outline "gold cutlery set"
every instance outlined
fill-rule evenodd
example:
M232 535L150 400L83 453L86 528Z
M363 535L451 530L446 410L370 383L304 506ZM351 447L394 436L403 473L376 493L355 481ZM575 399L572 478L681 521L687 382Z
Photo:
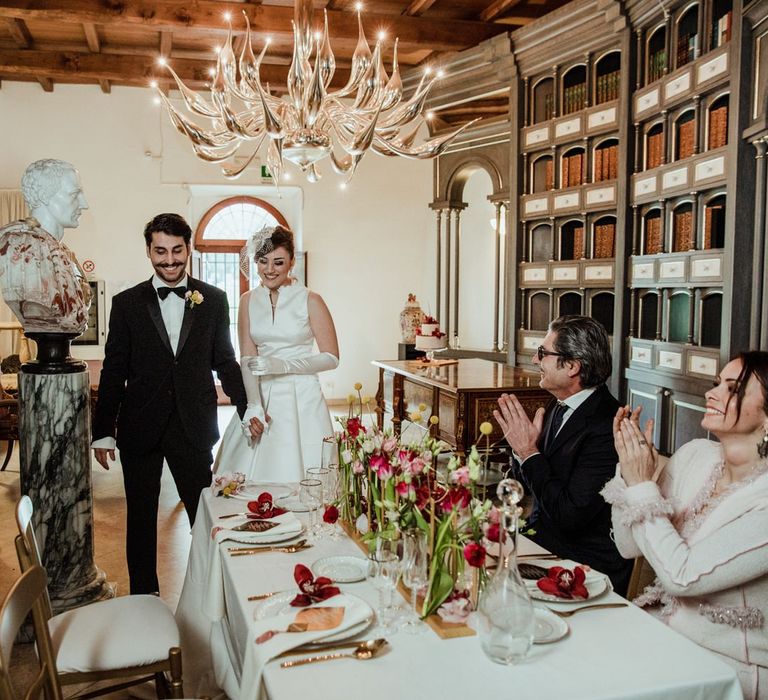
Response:
M233 556L241 556L269 552L294 553L308 549L313 546L307 543L307 539L303 539L288 545L279 545L275 546L269 545L265 545L246 547L229 547L227 551Z

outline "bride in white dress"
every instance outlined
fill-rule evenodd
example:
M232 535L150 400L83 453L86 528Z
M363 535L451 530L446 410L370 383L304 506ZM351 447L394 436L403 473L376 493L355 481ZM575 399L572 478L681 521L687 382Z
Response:
M319 295L310 291L289 275L295 261L293 234L280 225L258 231L248 243L249 262L255 260L261 284L243 295L240 301L238 325L242 372L248 398L248 409L241 423L236 413L226 431L214 465L214 472L243 472L248 480L263 482L294 482L304 478L305 467L320 466L323 438L333 433L330 415L322 393L317 373L337 367L339 352L334 323L327 307ZM248 423L253 417L267 424L260 440L252 444L245 434Z

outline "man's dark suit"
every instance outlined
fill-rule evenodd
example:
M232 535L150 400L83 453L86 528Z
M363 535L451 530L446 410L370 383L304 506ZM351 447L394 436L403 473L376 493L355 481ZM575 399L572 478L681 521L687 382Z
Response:
M199 291L203 296L202 303L192 306L185 301L184 314L175 356L163 321L156 291L150 279L113 297L105 354L93 424L93 440L114 436L121 453L128 515L127 552L132 594L157 591L156 558L157 509L163 458L167 460L190 520L194 521L200 493L211 481L212 446L219 437L217 418L217 395L211 371L216 371L225 392L243 415L247 403L240 368L236 361L229 334L229 314L227 298L221 290L188 277L189 291Z
M600 386L574 411L548 446L544 445L555 404L549 407L537 448L542 452L528 458L517 471L535 498L535 520L529 524L537 531L531 539L560 556L587 564L607 574L618 592L625 593L633 563L622 558L611 538L611 509L599 492L614 475L618 459L613 442L612 421L620 405L605 386Z

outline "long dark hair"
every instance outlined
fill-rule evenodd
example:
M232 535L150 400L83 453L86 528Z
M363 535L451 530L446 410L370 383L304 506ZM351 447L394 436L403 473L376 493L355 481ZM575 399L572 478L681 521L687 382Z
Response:
M737 422L740 417L741 408L743 400L749 380L753 375L762 387L763 399L763 412L768 416L768 352L764 351L746 351L738 354L734 359L739 359L742 363L742 369L736 381L736 390L732 397L736 396L736 402Z

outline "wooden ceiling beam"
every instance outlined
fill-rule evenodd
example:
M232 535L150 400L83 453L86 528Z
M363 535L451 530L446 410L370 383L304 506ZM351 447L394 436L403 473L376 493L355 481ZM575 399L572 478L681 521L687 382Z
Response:
M505 12L519 4L522 0L495 0L479 14L479 19L484 22L491 22L501 15Z
M242 11L247 12L256 40L275 34L292 35L293 7L207 0L165 0L162 4L149 0L126 0L119 2L105 2L101 0L48 0L44 3L34 0L4 0L0 8L0 17L57 22L108 24L116 22L156 30L203 29L217 36L225 36L229 29L224 13L231 13L236 31L243 30ZM390 38L399 37L401 46L447 50L456 50L472 46L505 30L483 22L372 14L365 14L362 20L369 38L382 28ZM355 42L358 35L356 12L328 11L332 40Z
M101 44L95 24L88 22L83 23L83 28L89 50L93 53L99 53L101 50Z
M408 16L419 16L429 9L437 0L413 0L404 11L402 14Z
M53 92L54 87L53 86L53 82L50 78L46 77L37 77L37 79L40 84L45 92Z
M111 84L108 80L100 79L99 84L103 93L107 94L111 93Z
M0 75L11 76L41 76L51 80L76 82L104 80L126 85L149 86L150 80L167 81L170 75L150 57L76 52L59 52L28 50L0 50ZM173 66L178 75L191 87L198 88L210 80L209 69L212 64L208 61L199 61L188 59L174 59ZM274 90L284 89L288 72L288 66L262 64L260 74L263 84L269 83ZM350 70L337 69L332 82L332 87L340 87L346 84Z
M160 34L160 40L159 51L160 55L166 58L170 58L171 56L173 40L173 36L172 32L168 31L162 31Z
M7 18L7 23L9 31L14 41L19 48L32 48L34 41L28 28L24 20L17 18Z

